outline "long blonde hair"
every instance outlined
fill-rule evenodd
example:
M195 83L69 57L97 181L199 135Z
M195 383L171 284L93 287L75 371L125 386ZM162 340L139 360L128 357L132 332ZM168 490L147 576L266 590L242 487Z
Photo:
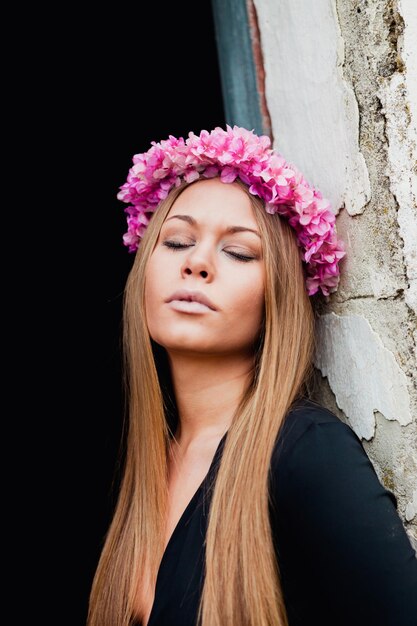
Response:
M267 215L262 200L250 194L244 183L237 182L248 194L261 232L266 271L265 290L265 313L253 380L242 399L228 432L212 494L206 538L205 576L197 623L202 626L287 626L287 621L278 565L271 534L269 500L269 469L272 451L286 415L295 401L302 395L308 395L314 372L312 361L314 346L314 311L305 286L305 276L294 231L285 220L276 215ZM123 331L127 397L129 401L129 416L123 474L113 519L106 537L90 594L88 626L128 626L132 622L133 606L142 571L150 571L154 586L163 551L168 500L167 477L167 458L172 431L167 417L169 400L164 391L144 313L144 279L147 263L157 241L160 229L174 201L187 185L183 184L172 191L155 213L142 240L127 281L124 296L124 322Z

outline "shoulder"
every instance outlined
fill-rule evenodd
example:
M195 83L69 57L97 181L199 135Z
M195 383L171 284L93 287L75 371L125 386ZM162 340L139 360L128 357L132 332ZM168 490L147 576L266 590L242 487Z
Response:
M322 624L394 624L411 626L414 622L410 618L416 610L417 559L397 510L396 498L379 480L372 464L360 440L351 427L326 408L310 401L304 401L294 406L288 414L273 451L271 463L271 527L284 587L290 605L294 601L294 610L302 613L299 623L308 623L315 609ZM299 597L310 598L304 605L300 605ZM345 606L345 614L340 613L340 606ZM349 604L344 603L349 596Z
M288 460L294 449L299 445L303 445L307 439L314 446L315 433L319 430L323 432L323 436L333 439L338 438L354 440L361 448L362 446L359 438L349 426L343 422L331 411L319 403L304 397L295 402L286 416L273 450L272 461L273 469Z
M344 424L333 412L321 404L306 397L302 397L295 401L287 414L281 434L285 434L287 436L291 433L292 438L302 435L311 425L326 424Z
M375 469L364 448L360 439L349 425L345 423L327 408L314 401L304 398L297 401L288 413L274 447L271 462L271 477L275 494L285 500L301 490L308 490L317 501L326 501L330 506L332 498L337 498L342 489L346 497L349 493L356 499L362 491L365 498L371 489L375 492L383 489L396 507L397 502L394 494L383 488L378 479Z

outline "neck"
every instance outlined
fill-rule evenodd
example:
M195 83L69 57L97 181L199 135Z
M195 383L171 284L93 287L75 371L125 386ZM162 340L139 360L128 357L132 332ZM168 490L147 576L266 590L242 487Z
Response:
M253 357L242 358L242 354L226 356L190 356L170 351L168 355L178 410L179 418L178 428L175 434L176 440L185 445L203 439L221 436L226 432L231 424L234 413L252 377L254 364Z

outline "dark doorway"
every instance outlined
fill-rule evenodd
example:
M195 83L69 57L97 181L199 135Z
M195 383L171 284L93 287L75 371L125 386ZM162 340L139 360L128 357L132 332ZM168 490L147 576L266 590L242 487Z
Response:
M116 199L119 187L125 181L135 153L148 150L150 142L224 125L224 115L210 0L170 2L154 1L130 3L121 1L106 3L27 4L9 7L4 24L10 43L5 62L5 130L10 144L3 152L8 166L13 165L14 178L7 173L5 181L12 200L4 202L10 223L3 231L7 238L3 293L13 310L14 330L7 328L6 341L13 356L5 365L13 392L3 426L15 428L15 434L2 437L7 449L7 485L13 494L9 511L18 534L7 542L27 600L26 607L16 606L26 622L29 615L43 623L76 626L85 626L89 591L117 493L112 481L116 475L123 414L120 357L121 305L124 285L133 259L121 241L126 227L124 204ZM11 270L15 270L14 290L9 287Z
M76 558L75 593L66 602L72 626L85 625L88 594L117 491L113 486L117 466L122 423L122 406L120 344L122 292L133 259L121 242L126 225L123 203L115 198L119 187L125 181L134 154L148 150L151 140L158 141L172 135L186 137L189 131L210 130L218 125L224 126L224 115L211 5L207 0L203 2L152 2L131 4L115 3L100 6L96 21L82 16L74 26L74 44L77 49L77 61L70 79L70 87L76 91L78 125L75 134L79 146L75 177L82 191L77 200L77 223L74 227L78 306L74 308L73 326L78 332L70 351L77 350L75 370L71 385L72 424L74 447L73 471L79 474L78 489L73 495L73 505L76 510L79 544L72 556Z

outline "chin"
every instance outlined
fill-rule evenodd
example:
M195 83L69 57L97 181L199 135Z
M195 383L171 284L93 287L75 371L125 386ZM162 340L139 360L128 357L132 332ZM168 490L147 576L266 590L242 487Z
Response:
M207 341L207 338L193 338L189 336L183 337L171 337L168 339L163 339L156 341L168 351L196 353L213 353L219 351L219 346Z

